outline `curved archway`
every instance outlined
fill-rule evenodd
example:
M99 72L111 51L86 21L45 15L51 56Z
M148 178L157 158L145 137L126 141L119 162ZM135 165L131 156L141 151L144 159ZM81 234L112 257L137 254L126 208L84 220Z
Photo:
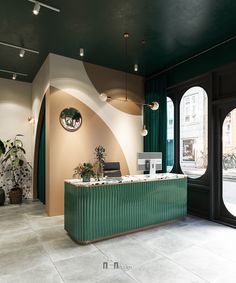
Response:
M236 108L229 112L226 116L223 123L222 130L222 165L223 175L222 173L223 181L222 179L223 186L222 195L224 204L227 209L232 215L236 217L236 192L235 188L236 184Z
M41 202L45 204L45 199L46 201L45 194L45 149L46 151L45 144L45 95L44 97L41 106L39 116L37 127L35 143L34 162L34 171L33 192L33 198L36 199L36 198L40 200Z

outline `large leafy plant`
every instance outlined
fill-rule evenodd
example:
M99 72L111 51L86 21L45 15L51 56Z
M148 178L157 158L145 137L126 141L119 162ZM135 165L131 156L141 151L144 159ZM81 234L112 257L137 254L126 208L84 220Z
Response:
M4 156L5 152L6 152L4 143L0 140L0 158L1 158L3 154Z
M20 186L21 179L24 172L24 166L29 166L29 165L26 160L25 155L25 149L23 148L23 144L21 140L17 137L22 135L17 135L14 140L15 141L7 140L4 144L4 150L3 152L1 148L1 152L3 153L3 158L2 162L3 168L5 172L10 172L11 174L12 181L13 185L13 188L16 188Z

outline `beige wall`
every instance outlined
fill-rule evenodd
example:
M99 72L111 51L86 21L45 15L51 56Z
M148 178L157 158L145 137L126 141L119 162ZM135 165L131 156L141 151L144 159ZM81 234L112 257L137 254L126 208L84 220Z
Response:
M47 90L46 101L46 198L47 210L49 215L56 215L63 214L64 200L63 190L64 180L72 177L74 167L80 162L93 161L93 152L95 147L100 144L106 148L108 153L108 161L120 161L122 170L122 174L133 174L137 173L137 152L143 151L143 141L140 131L142 127L142 118L140 109L140 105L135 105L134 101L143 102L144 98L144 82L142 77L130 74L127 75L128 83L128 90L129 102L122 103L114 102L111 103L103 102L99 99L99 95L102 91L116 98L123 98L125 93L124 90L124 73L118 71L50 53L33 82L32 87L32 107L33 115L38 119L42 100ZM74 107L82 109L85 119L82 127L78 132L74 133L65 132L59 123L59 116L64 107ZM34 131L34 137L37 130L36 123Z
M32 135L33 131L32 124L28 124L28 117L31 116L31 105L32 101L31 94L31 84L27 83L21 82L5 79L0 79L0 139L5 140L10 139L14 139L16 134L23 134L22 140L24 144L26 151L26 157L28 161L32 164Z
M98 115L110 129L113 133L117 141L120 145L127 161L130 173L131 174L137 174L137 152L143 151L143 139L140 133L142 126L142 115L134 115L123 108L121 109L115 105L111 105L111 103L103 102L99 99L100 90L109 88L110 92L119 89L124 85L124 81L120 79L124 77L124 73L99 66L90 64L90 71L88 71L89 63L85 64L81 61L53 54L50 54L50 85L64 91L78 99L98 114ZM128 74L128 91L133 94L133 98L143 101L143 88L144 90L143 77ZM137 85L141 88L137 92ZM121 103L126 104L126 102Z
M64 214L64 180L73 178L73 170L79 163L88 162L94 163L95 161L94 150L96 146L101 145L105 147L107 155L106 160L109 161L120 161L122 173L124 175L129 174L127 163L124 155L120 146L111 130L97 114L82 102L70 95L60 90L54 88L50 88L50 92L47 93L46 100L46 157L47 163L46 167L47 175L46 179L47 193L47 211L50 216ZM59 118L61 111L68 107L72 107L78 109L82 116L82 126L75 132L68 132L60 125Z
M112 106L126 113L133 115L141 115L141 104L144 100L144 79L143 77L132 74L125 74L124 72L119 71L96 65L89 63L84 62L84 66L88 76L91 81L93 85L99 93L104 93L112 98L108 101ZM126 86L125 79L125 75L127 75L127 94L125 87ZM127 96L128 100L124 101Z

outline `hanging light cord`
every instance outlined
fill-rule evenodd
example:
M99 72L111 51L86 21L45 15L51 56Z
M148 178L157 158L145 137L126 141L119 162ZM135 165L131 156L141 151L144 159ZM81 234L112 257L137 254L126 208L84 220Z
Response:
M128 97L127 84L127 41L129 36L128 33L124 33L125 45L125 56L126 64L125 79L125 101L128 101Z

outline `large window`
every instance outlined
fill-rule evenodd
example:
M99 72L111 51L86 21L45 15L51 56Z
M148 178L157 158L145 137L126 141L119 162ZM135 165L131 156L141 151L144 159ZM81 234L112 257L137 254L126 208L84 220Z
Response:
M172 170L174 162L174 105L172 100L168 97L167 98L167 172L169 172Z
M208 163L208 131L207 127L208 123L208 98L206 93L204 89L196 86L197 87L193 87L186 91L181 100L180 107L180 163L183 173L187 175L191 178L198 178L204 174L206 170Z
M227 115L224 121L222 130L223 138L222 136L223 146L222 166L223 172L223 200L226 207L232 215L236 216L236 108Z

